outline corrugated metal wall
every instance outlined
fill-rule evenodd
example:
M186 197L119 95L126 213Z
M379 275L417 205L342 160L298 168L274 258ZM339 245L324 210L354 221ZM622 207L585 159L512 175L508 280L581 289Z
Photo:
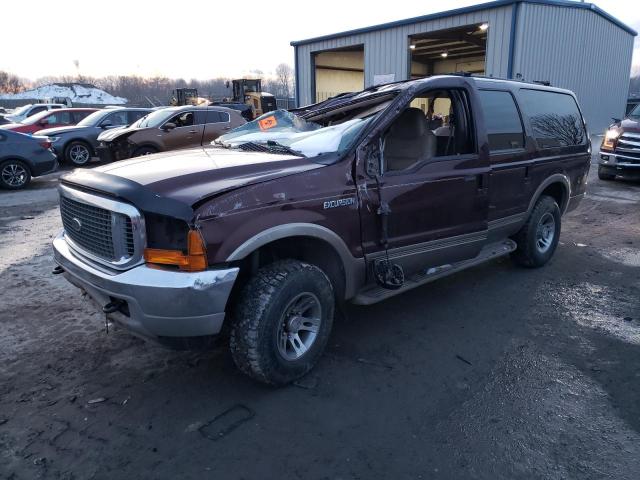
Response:
M522 3L519 8L514 52L513 75L521 74L526 81L549 80L553 86L570 89L576 93L591 133L600 134L611 122L611 117L623 117L628 90L634 36L591 11L580 9Z
M489 24L487 43L486 74L505 78L507 74L512 5L507 6L447 17L376 31L325 40L297 46L296 51L299 105L305 105L312 102L313 75L312 56L314 52L364 44L365 60L365 86L371 86L374 75L394 73L397 80L407 79L408 69L409 35L453 28L461 26L485 23Z

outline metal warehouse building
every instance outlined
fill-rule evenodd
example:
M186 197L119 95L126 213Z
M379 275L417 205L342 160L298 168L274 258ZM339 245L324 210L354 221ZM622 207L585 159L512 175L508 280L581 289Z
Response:
M611 117L623 117L627 97L634 38L637 33L593 4L559 0L498 0L492 2L290 43L295 47L296 93L298 105L310 104L346 91L357 91L372 85L433 75L463 71L495 77L549 82L554 86L571 89L577 94L591 132L600 133L611 121Z

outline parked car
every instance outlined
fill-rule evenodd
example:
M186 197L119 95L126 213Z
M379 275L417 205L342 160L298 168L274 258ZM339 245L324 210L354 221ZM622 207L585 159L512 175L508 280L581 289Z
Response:
M58 127L75 125L89 115L98 110L94 108L69 108L52 111L42 112L26 119L21 123L13 123L4 125L0 125L0 129L9 130L21 133L32 134L44 129Z
M118 107L120 108L108 108L96 111L87 116L76 125L41 130L37 134L48 136L59 160L78 166L87 164L93 156L97 156L96 149L99 143L98 136L105 131L133 124L141 118L150 113L152 109Z
M27 135L10 131L0 130L0 186L6 189L18 189L26 187L32 178L53 172L57 167L56 157L50 149L50 143L46 137Z
M18 108L11 113L4 116L8 123L19 123L32 116L43 112L65 108L66 108L66 105L57 103L46 103L44 104L28 104Z
M237 111L222 107L208 107L182 106L180 107L170 107L155 111L127 128L101 133L98 138L100 145L97 150L101 160L108 161L120 160L158 152L193 147L208 144L224 133L246 122Z
M162 154L67 174L61 178L60 195L64 230L53 242L57 271L88 294L109 317L137 334L173 345L189 345L225 330L230 333L230 348L238 368L261 382L279 385L293 381L310 371L328 343L337 303L372 304L463 269L510 253L517 265L540 268L552 258L559 241L562 214L576 207L584 195L590 160L589 136L574 94L570 91L521 82L453 75L433 77L373 87L290 112L270 112L224 136L211 147ZM443 117L437 134L428 127L432 115Z
M617 121L606 130L601 146L598 170L598 175L601 180L613 180L617 176L640 178L640 105L636 105L628 114L626 118Z

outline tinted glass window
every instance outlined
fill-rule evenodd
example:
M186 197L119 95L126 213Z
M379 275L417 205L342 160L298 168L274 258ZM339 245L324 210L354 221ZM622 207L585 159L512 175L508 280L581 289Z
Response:
M209 112L203 111L196 111L195 114L195 124L197 125L201 125L207 123L208 113Z
M564 147L585 144L587 137L578 107L573 97L569 95L550 91L523 89L521 93L525 114L529 117L534 137L539 148L545 148Z
M69 125L73 123L72 117L70 111L58 111L47 116L43 118L43 121L50 125Z
M127 111L118 111L120 112L115 112L108 115L101 123L101 125L107 125L109 124L115 126L128 125L127 115Z
M481 90L479 93L480 100L484 111L485 124L487 131L490 149L493 151L520 148L524 147L524 138L522 122L512 95L508 92L504 91L497 91Z
M215 123L228 122L230 121L229 114L226 112L212 111L208 111L207 114L207 118L206 123Z
M45 106L41 107L35 107L29 112L27 116L31 116L33 115L47 110L47 107L43 107Z
M128 124L131 124L148 114L150 112L142 111L127 111L129 118Z
M77 111L72 113L75 119L75 123L77 123L88 116L94 112L88 111Z

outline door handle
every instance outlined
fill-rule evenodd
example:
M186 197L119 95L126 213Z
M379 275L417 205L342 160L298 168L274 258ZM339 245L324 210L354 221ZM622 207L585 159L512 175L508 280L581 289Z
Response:
M187 133L194 134L198 132L196 130L192 130Z
M224 130L229 130L232 128L229 126L225 127L224 126Z

